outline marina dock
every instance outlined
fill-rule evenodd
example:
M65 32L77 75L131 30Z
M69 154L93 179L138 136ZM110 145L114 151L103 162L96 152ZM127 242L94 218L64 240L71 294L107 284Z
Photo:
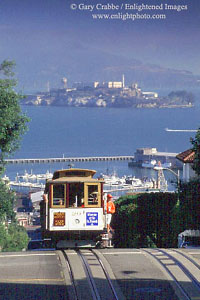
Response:
M129 161L133 160L134 156L106 156L86 157L64 157L64 156L60 158L36 158L8 159L7 158L6 163L13 164L24 164L49 163L53 163L72 162L81 162L100 161Z

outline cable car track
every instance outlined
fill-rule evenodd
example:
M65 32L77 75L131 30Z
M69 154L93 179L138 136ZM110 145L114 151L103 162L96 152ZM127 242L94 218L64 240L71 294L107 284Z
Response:
M172 279L178 289L181 296L188 300L195 299L200 299L200 266L191 258L184 254L179 251L171 249L166 250L160 249L143 249L144 252L154 258L165 270Z
M80 255L81 259L82 259L86 274L87 274L87 276L91 289L93 297L94 300L100 300L101 298L96 285L94 278L93 278L89 263L88 262L88 261L83 253L81 253L81 251L76 252Z
M67 255L65 251L63 250L61 251L64 257L66 266L67 266L67 270L70 278L72 290L72 295L70 295L74 300L78 300L79 299L78 294L77 288L75 282L74 274L73 273L71 264Z
M78 249L76 250L62 250L62 251L69 274L70 280L73 287L73 299L76 300L85 299L90 300L121 300L118 296L113 285L109 275L103 263L96 252L91 249Z
M118 300L118 297L114 287L111 280L109 275L104 265L103 264L102 260L100 258L97 254L97 253L92 250L91 250L97 258L102 268L107 279L113 294L116 300Z
M200 270L200 264L199 264L193 259L187 255L182 252L183 251L173 249L174 252L176 252L187 259L193 264Z

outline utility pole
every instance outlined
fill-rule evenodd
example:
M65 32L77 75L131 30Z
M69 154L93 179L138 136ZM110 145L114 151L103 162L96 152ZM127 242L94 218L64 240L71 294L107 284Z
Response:
M157 181L157 188L164 192L167 191L167 182L164 175L162 165L161 167L161 163L159 160L158 165L158 169L157 167L158 172Z

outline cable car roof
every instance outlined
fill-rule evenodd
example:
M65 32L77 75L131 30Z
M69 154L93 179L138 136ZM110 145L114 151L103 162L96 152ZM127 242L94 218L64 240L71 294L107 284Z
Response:
M56 179L62 177L90 177L92 178L96 172L95 170L83 169L73 168L69 168L71 169L66 169L58 170L54 172L53 179Z
M102 182L105 180L101 179L97 179L93 178L96 172L95 170L72 168L68 169L64 169L55 171L52 179L47 181L49 182L48 183L58 182L62 183L60 182Z
M82 183L86 182L91 183L104 182L104 180L103 179L99 179L87 177L60 177L60 178L48 180L47 183L63 183L70 182L68 183L73 182L82 182Z

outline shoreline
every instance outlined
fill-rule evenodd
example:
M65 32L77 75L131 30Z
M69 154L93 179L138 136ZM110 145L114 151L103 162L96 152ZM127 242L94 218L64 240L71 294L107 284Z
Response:
M193 108L196 106L194 105L173 105L155 106L142 105L140 106L102 106L94 106L70 105L58 105L50 104L46 105L40 104L31 104L21 103L22 106L37 107L56 107L81 108L88 108L109 109L127 109L125 108L134 109L138 109L136 110L143 109L167 109L186 108Z

